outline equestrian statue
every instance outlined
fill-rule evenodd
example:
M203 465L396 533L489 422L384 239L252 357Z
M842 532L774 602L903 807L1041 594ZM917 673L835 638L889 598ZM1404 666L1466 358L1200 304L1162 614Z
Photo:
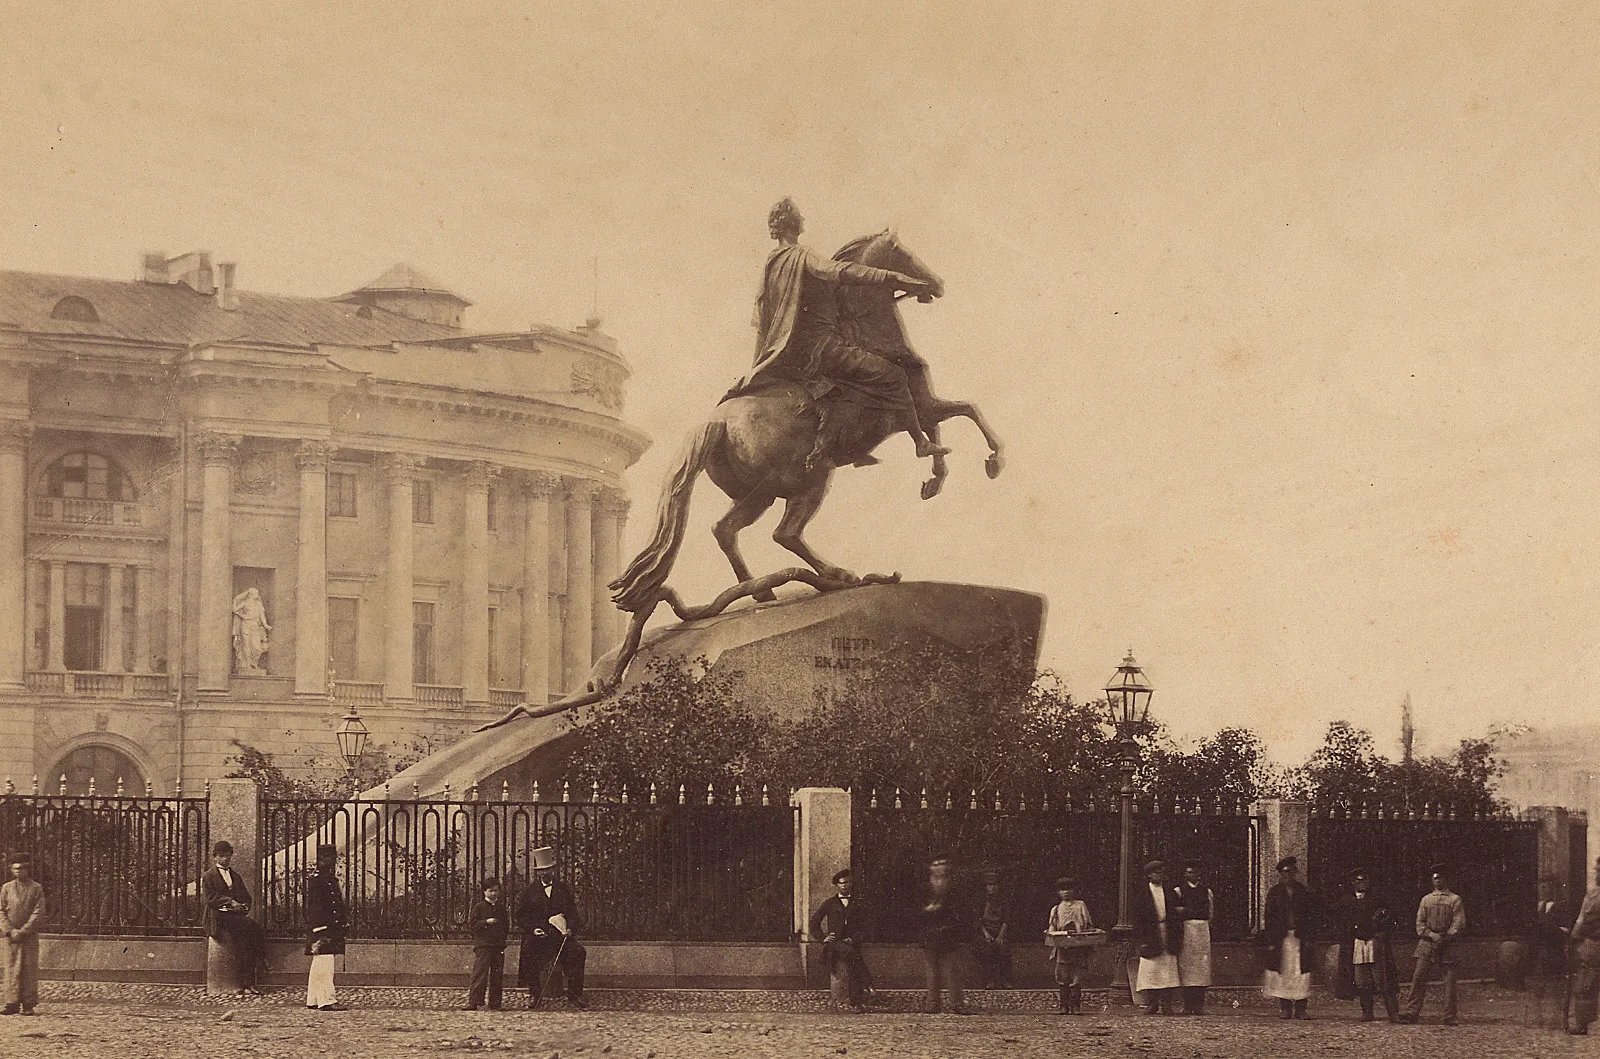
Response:
M771 603L775 588L797 580L823 591L898 580L898 575L856 575L819 557L804 540L804 530L818 511L836 467L875 465L874 450L895 432L910 434L918 458L932 459L932 474L920 487L923 500L938 495L948 474L948 449L940 444L939 423L958 416L972 420L990 447L985 470L994 479L1002 468L1001 446L975 405L934 396L926 363L910 348L896 302L910 295L923 304L943 295L943 283L888 230L848 242L830 261L798 242L804 219L787 197L769 215L769 233L779 244L767 261L753 319L758 335L754 365L726 394L709 420L692 435L662 490L653 539L610 586L615 604L632 616L611 673L548 707L521 705L489 728L519 716L541 716L596 702L616 688L637 651L645 624L660 602L667 602L682 621L712 616L744 596ZM666 582L684 538L694 482L703 470L734 502L712 531L739 581L704 607L687 607ZM808 564L754 578L738 549L738 535L782 497L786 505L773 539Z

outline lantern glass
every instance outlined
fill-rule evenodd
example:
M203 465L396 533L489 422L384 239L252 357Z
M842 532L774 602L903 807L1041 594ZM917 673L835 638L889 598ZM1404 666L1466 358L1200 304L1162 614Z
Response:
M341 754L351 769L355 768L363 753L369 732L357 713L353 709L350 714L346 715L336 733L336 738Z
M1107 697L1107 709L1113 724L1123 727L1142 726L1146 721L1154 689L1145 679L1130 650L1115 674L1104 690Z

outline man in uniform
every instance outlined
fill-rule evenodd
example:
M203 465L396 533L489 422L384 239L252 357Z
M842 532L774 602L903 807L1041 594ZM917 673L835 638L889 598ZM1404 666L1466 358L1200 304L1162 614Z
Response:
M1375 997L1382 996L1389 1022L1398 1022L1398 980L1392 945L1393 916L1386 904L1371 892L1369 871L1359 867L1350 876L1350 891L1337 907L1339 951L1339 978L1334 989L1339 999L1359 998L1363 1022L1375 1021Z
M931 443L920 425L904 370L883 357L849 343L841 333L834 291L838 284L876 285L928 297L935 293L931 283L891 271L827 258L798 243L804 220L792 200L784 198L769 214L769 232L780 244L768 259L752 323L759 329L755 366L730 390L729 397L741 394L763 379L783 379L804 384L815 399L834 385L846 391L850 400L864 408L889 411L914 441L918 458L947 454L949 449ZM824 403L818 405L822 418L812 462L824 454L829 442L829 416Z
M1595 863L1595 888L1587 891L1571 932L1573 972L1566 1032L1575 1035L1586 1035L1597 1014L1597 999L1600 995L1600 858Z

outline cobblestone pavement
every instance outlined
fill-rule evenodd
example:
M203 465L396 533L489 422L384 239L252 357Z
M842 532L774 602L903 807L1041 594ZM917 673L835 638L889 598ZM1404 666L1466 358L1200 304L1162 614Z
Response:
M1390 1059L1600 1056L1600 1038L1574 1038L1537 1026L1536 1002L1529 995L1479 986L1463 990L1464 1025L1443 1028L1431 1006L1420 1026L1360 1025L1353 1004L1314 999L1312 1022L1284 1023L1248 992L1221 995L1217 1013L1203 1018L1145 1017L1124 1006L1101 1010L1100 997L1085 996L1088 1015L1065 1017L1047 1013L1050 993L1026 991L975 994L972 1016L928 1015L890 1010L852 1016L826 1012L823 994L808 992L671 991L631 992L595 990L592 1010L473 1012L454 1010L465 998L457 990L352 988L340 990L349 1012L314 1012L303 1007L303 993L287 990L248 1000L207 998L199 989L91 983L45 983L38 1018L0 1018L0 1055L10 1059L73 1056L137 1059L177 1056L325 1059L330 1056L419 1059L485 1053L541 1059L653 1059L743 1057L1033 1057L1142 1055L1191 1059L1281 1056ZM890 1008L914 1006L915 994L896 992L886 996Z

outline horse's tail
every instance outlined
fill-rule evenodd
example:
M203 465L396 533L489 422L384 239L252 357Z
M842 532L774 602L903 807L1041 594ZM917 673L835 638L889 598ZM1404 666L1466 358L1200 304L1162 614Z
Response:
M655 533L647 546L630 564L621 576L610 583L615 604L624 611L633 612L653 605L673 566L685 533L694 482L705 465L708 453L727 436L725 424L719 419L713 419L692 436L677 467L666 481L660 499Z

